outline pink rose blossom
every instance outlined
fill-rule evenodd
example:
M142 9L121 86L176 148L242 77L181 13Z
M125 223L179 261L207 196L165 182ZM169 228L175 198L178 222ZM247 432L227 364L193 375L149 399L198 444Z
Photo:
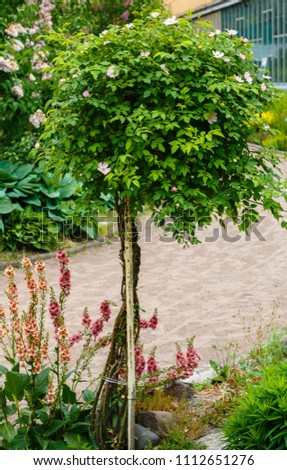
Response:
M244 76L246 81L250 84L253 82L253 78L251 76L249 72L245 72Z
M174 185L171 189L172 192L176 192L177 191L177 187L175 186Z
M266 91L267 87L265 83L263 82L261 85L261 89L262 91Z
M86 90L81 94L85 97L89 97L90 95L89 91Z
M111 170L108 165L108 163L104 162L100 162L98 165L97 169L99 170L102 174L107 175Z
M215 123L216 121L217 123L217 113L215 112L214 111L208 120L208 123L211 124Z

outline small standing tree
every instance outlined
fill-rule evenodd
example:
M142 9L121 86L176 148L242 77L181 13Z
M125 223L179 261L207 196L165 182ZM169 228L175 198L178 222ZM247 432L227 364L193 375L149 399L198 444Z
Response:
M57 172L72 171L85 185L85 199L90 206L99 202L102 194L113 193L118 217L121 243L120 257L123 265L122 306L115 322L109 355L96 396L92 428L99 445L103 448L109 442L119 448L125 443L127 418L132 426L135 383L129 386L130 407L119 379L128 365L133 368L132 349L139 332L139 301L137 297L137 285L140 262L140 251L137 241L136 214L144 207L151 209L156 223L162 225L169 219L167 227L180 242L197 243L195 234L197 226L208 226L215 217L230 216L240 229L246 230L258 217L259 206L269 210L278 220L282 219L283 209L277 198L287 196L279 172L280 158L271 152L252 153L248 148L248 137L252 131L262 128L260 112L272 97L273 91L270 78L254 65L251 46L246 38L238 37L236 30L214 31L208 23L193 24L187 19L177 19L157 10L124 26L111 26L98 36L79 34L72 38L52 34L51 41L60 41L65 50L56 58L53 72L59 84L47 111L48 117L44 134L45 146L43 153ZM133 448L133 431L129 437L129 448ZM133 380L133 370L128 370L129 380ZM126 327L127 309L131 316Z

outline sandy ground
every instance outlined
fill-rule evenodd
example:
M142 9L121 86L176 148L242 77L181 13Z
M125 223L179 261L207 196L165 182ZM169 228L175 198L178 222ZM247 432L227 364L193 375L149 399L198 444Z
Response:
M176 350L175 343L179 343L184 347L186 338L195 336L194 343L202 358L201 364L206 364L211 359L218 360L218 352L225 357L230 344L238 344L238 354L247 352L253 345L244 329L244 324L251 327L254 342L257 342L257 330L268 324L276 312L281 317L276 321L282 326L286 326L287 316L287 233L271 215L263 214L262 220L249 237L236 231L232 224L228 224L226 233L216 222L208 229L198 234L202 244L184 249L174 241L164 241L162 230L154 227L149 231L149 220L141 226L140 243L142 250L142 261L139 285L139 295L144 318L151 316L155 308L158 308L159 324L156 330L144 330L141 337L146 355L156 345L158 362L164 367L173 364ZM121 267L118 259L119 242L113 241L70 256L70 264L72 279L72 291L67 303L66 314L67 324L71 333L79 330L83 308L87 306L92 317L97 319L101 300L108 299L120 304ZM58 265L55 259L46 260L48 280L57 288L58 272ZM26 300L21 272L17 270L18 285L23 306ZM6 303L4 292L6 279L0 276L0 302ZM102 360L101 355L97 358L97 364L101 366ZM113 315L116 315L117 307L113 307ZM274 311L274 303L277 307Z

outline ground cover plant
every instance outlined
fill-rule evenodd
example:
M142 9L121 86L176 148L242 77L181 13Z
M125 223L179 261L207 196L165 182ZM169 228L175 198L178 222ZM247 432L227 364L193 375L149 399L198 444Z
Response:
M267 73L260 71L253 62L252 47L246 38L238 36L235 30L217 31L208 23L193 24L187 19L177 19L158 9L123 26L118 25L109 27L98 35L80 34L74 36L51 34L49 39L56 49L61 45L64 49L54 60L50 71L58 85L46 109L47 117L38 156L47 159L56 173L69 170L84 182L87 205L97 204L100 194L113 194L118 215L121 244L120 255L123 267L122 296L123 303L116 321L109 357L103 375L116 382L126 367L131 387L129 396L133 398L135 391L133 352L133 341L137 340L140 329L140 304L137 294L137 286L140 263L140 250L137 244L136 214L144 207L152 211L156 224L165 226L178 241L185 244L198 242L195 235L196 227L209 225L214 217L228 216L244 231L257 220L261 206L270 211L285 227L284 210L279 201L279 197L286 198L285 184L279 175L280 156L268 151L249 152L248 139L251 131L265 128L259 115L273 97L273 88ZM126 444L122 431L133 412L126 400L122 402L122 386L110 388L103 380L96 395L93 427L95 438L102 448L110 443L120 448Z

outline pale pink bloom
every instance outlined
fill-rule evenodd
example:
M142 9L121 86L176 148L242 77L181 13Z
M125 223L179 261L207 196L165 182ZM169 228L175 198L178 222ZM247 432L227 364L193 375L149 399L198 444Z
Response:
M244 75L246 81L250 84L253 82L253 78L251 76L249 72L245 72Z
M239 56L242 60L246 60L246 55L245 55L241 53L240 52Z
M111 170L108 165L108 163L104 162L100 162L98 165L97 169L99 170L102 174L107 175Z
M243 37L241 37L241 41L245 43L247 43L249 40L247 38Z
M25 46L20 40L14 39L13 44L13 48L16 52L22 50Z
M165 25L172 25L178 23L178 21L175 15L174 15L171 17L166 19L164 22Z
M230 62L230 59L226 57L222 60L225 60L223 61L227 63Z
M120 15L120 20L125 21L127 21L129 17L129 12L127 9L125 12Z
M83 97L89 97L90 95L89 91L86 90L82 93Z
M20 24L15 23L11 23L7 28L5 31L7 35L11 36L15 38L18 37L18 34L26 34L27 32L27 30Z
M215 123L216 121L217 123L218 116L217 118L217 113L215 112L214 111L208 120L208 123L211 124Z
M212 52L214 57L217 58L222 58L224 55L224 53L219 51L214 51Z
M11 90L13 95L14 96L18 99L22 98L24 95L24 91L21 85L17 85L13 86Z
M5 59L2 57L0 57L0 70L4 70L3 71L8 73L16 71L20 70L19 69L19 67L16 61L9 59Z
M269 124L268 126L267 124L264 128L265 130L269 130L270 128Z
M150 55L150 51L142 51L140 54L141 57L148 57Z
M150 15L151 17L156 18L161 14L158 12L152 12Z
M261 85L261 89L262 91L266 91L267 87L265 83L263 82Z
M242 83L243 83L244 80L240 77L236 75L234 75L234 79L235 78L237 82Z
M160 66L163 71L168 75L169 75L169 71L165 64L161 64Z
M114 78L118 76L119 74L120 73L116 73L115 70L115 66L113 65L109 67L107 71L107 76L111 78Z
M177 191L177 187L175 186L174 185L171 189L171 191L176 192Z
M52 74L48 73L47 74L46 72L42 74L41 78L43 81L47 80L51 80L52 78Z
M32 125L36 128L39 128L41 123L42 123L46 120L46 116L45 115L42 111L38 109L34 114L30 115L29 120Z
M221 33L221 30L218 29L213 32L209 33L209 37L212 37Z
M235 36L238 32L237 30L231 29L226 31L228 32L227 33L231 36Z

